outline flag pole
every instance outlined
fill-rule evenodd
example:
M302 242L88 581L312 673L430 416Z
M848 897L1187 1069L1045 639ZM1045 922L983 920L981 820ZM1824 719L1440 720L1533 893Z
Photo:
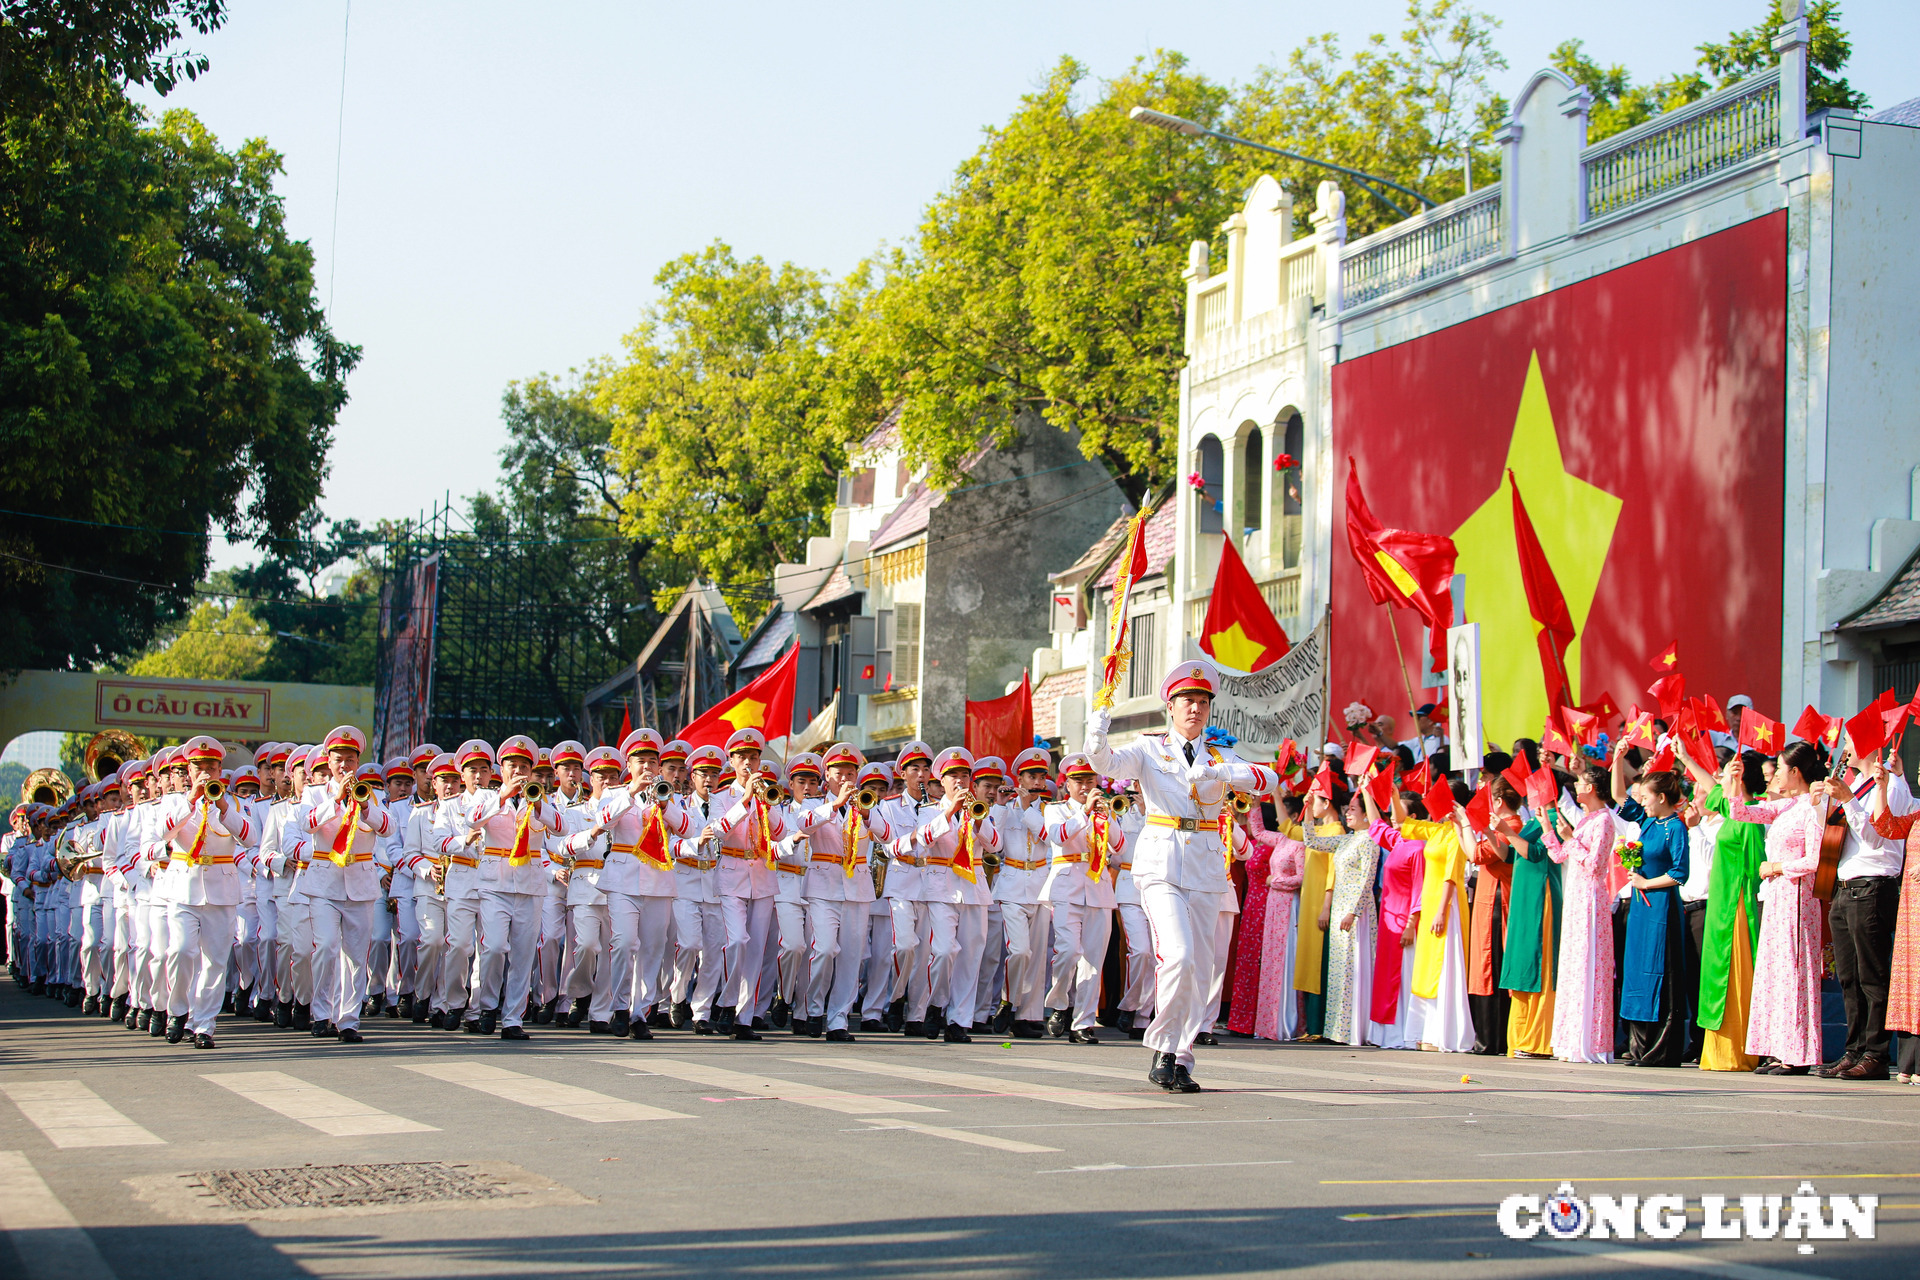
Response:
M1396 618L1393 603L1389 600L1381 602L1388 608L1389 629L1394 645L1399 668L1408 699L1407 708L1409 714L1413 714L1419 704L1415 700L1409 676L1407 672L1402 646L1398 635ZM1418 732L1416 725L1416 737Z

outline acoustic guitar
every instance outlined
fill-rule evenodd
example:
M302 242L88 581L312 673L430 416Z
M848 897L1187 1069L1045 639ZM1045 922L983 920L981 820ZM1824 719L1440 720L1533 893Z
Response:
M1815 872L1812 892L1819 901L1830 902L1836 889L1838 868L1850 830L1846 820L1844 809L1836 805L1827 817L1822 833L1819 863Z

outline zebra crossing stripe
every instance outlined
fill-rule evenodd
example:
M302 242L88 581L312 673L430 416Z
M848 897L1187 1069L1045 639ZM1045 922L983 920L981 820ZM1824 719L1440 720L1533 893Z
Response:
M698 1118L686 1114L626 1101L612 1096L480 1063L456 1061L425 1064L403 1064L404 1069L448 1083L468 1088L520 1104L591 1123Z
M855 1057L818 1057L789 1060L917 1081L982 1093L1040 1099L1094 1110L1123 1110L1184 1108L1184 1104L1162 1097L1143 1097L1078 1090L1002 1077L883 1063Z
M641 1060L626 1058L605 1058L601 1062L631 1068L637 1065L653 1073L692 1083L730 1090L745 1096L761 1096L849 1115L869 1115L915 1113L938 1113L941 1109L905 1101L870 1096L732 1070L700 1062L650 1057Z
M76 1080L13 1081L0 1085L0 1089L56 1148L162 1145L164 1141L107 1104L86 1085Z
M435 1127L394 1115L280 1071L205 1074L202 1078L277 1113L330 1136L357 1136L438 1131Z

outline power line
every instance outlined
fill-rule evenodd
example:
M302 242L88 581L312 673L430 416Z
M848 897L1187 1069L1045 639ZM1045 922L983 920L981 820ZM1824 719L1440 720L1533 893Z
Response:
M330 320L334 309L334 281L337 268L337 232L344 132L344 99L347 76L351 7L351 0L346 0L343 29L342 66L337 118L335 186L333 200L331 239L329 254L329 292L327 312Z

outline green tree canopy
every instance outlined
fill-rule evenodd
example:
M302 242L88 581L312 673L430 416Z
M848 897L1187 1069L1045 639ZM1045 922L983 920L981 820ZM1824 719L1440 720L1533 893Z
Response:
M245 680L257 678L272 646L270 636L244 605L203 598L179 625L168 628L163 639L131 665L130 673L137 676L190 679Z
M152 123L126 98L119 76L165 86L202 65L163 52L180 21L207 30L222 14L213 0L164 5L124 1L117 5L22 3L6 7L4 97L0 102L0 639L0 667L83 667L140 650L160 623L185 611L191 587L205 575L209 530L262 538L288 536L319 495L344 382L359 353L334 338L314 297L311 251L287 235L275 185L281 158L259 139L225 151L192 114L171 110Z

